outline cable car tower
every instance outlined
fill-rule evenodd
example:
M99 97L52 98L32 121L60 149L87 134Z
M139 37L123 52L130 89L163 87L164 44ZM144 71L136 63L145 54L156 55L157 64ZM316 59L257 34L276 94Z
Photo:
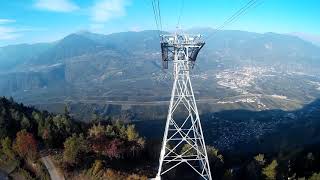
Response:
M204 179L208 180L212 179L201 125L198 111L190 78L190 72L193 68L198 54L201 49L205 44L200 35L192 35L181 33L176 33L169 35L161 35L161 47L163 68L168 70L168 62L172 60L173 66L173 73L174 79L170 102L160 155L159 162L159 167L156 179L161 179L161 176L183 163L188 165Z

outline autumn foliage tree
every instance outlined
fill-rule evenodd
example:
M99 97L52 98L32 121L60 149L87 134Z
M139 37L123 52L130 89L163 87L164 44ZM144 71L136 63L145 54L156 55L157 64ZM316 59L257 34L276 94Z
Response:
M125 149L124 142L122 140L118 139L113 139L115 140L111 140L106 150L106 152L105 150L107 156L112 159L112 158L116 158L117 159L121 157L125 151Z
M33 160L36 158L37 154L37 142L34 137L33 134L29 133L25 130L24 130L17 132L16 139L14 144L14 148L20 157L25 158L25 157L29 158Z
M118 159L126 157L127 158L134 158L141 153L145 146L145 139L141 138L136 130L134 125L124 125L118 121L114 124L104 126L99 123L98 125L93 125L88 131L90 141L91 148L94 152L106 156L111 159Z

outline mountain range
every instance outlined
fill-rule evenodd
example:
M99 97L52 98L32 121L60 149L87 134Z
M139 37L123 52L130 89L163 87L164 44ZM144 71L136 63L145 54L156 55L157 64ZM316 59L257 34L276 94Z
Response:
M52 43L24 44L0 47L0 95L13 97L19 101L53 111L61 111L66 103L77 116L86 109L85 114L96 113L107 116L113 113L120 114L124 112L131 114L139 119L145 119L148 113L142 112L147 106L150 112L161 107L162 111L152 113L154 117L161 117L166 108L171 88L172 79L170 69L166 71L161 69L159 34L168 33L149 30L138 32L124 32L105 35L87 32L80 32L69 35L62 39ZM275 109L292 110L300 108L304 105L311 102L320 96L320 81L319 77L320 59L320 47L294 36L274 33L257 33L227 30L214 33L212 29L201 28L188 30L187 33L197 33L202 34L206 44L198 57L197 63L192 73L193 83L196 95L203 112L208 112L235 109L260 110Z

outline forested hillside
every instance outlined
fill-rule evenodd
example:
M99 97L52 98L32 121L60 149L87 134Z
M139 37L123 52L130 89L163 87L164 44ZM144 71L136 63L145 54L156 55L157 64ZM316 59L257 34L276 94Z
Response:
M54 114L28 107L3 97L0 101L0 131L1 135L0 156L0 170L14 179L50 179L46 166L41 159L46 157L53 161L56 168L68 179L146 179L155 176L158 163L158 158L160 147L160 138L152 139L141 137L133 125L123 123L128 121L127 116L104 119L98 116L93 116L91 124L85 124L75 121L66 108L64 114ZM280 152L260 154L251 154L223 153L211 146L207 147L211 170L215 179L284 179L291 178L296 179L301 178L313 180L320 179L320 143L295 148L293 147ZM187 173L184 165L168 174L167 179L172 179L178 175L183 179L193 179L195 175ZM183 152L189 148L185 146L179 151Z

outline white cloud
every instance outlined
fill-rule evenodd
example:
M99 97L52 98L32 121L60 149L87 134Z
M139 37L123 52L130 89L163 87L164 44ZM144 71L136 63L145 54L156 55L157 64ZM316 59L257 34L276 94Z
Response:
M6 26L0 26L0 40L6 40L15 39L21 35L17 32L16 28L14 28ZM0 25L5 24L12 23L16 21L12 19L11 19L0 19Z
M91 19L96 23L102 23L106 22L111 19L119 17L125 16L126 12L125 11L125 6L127 6L129 4L127 0L98 0L94 5L91 10Z
M6 40L15 39L20 36L20 35L17 30L13 28L0 26L0 40Z
M0 22L0 40L13 40L18 38L19 37L23 36L24 32L45 31L43 30L47 30L43 28L37 28L31 27L33 28L27 27L12 27L5 25L3 25L2 26ZM9 20L11 21L0 21L1 22L3 22L2 24L4 24L4 22L9 23L10 22L15 22L15 20ZM2 20L1 18L0 20Z
M12 23L16 21L12 19L0 19L0 24Z
M70 12L79 9L79 7L75 4L69 0L36 0L34 6L39 9L44 10L59 12Z

